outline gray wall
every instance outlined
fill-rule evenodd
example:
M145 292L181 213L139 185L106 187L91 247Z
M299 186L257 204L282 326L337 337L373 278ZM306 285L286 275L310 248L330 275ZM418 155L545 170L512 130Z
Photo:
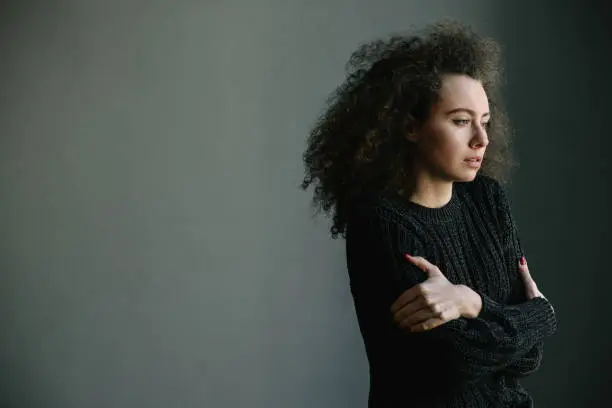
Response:
M547 348L545 368L528 382L540 406L574 407L596 402L604 393L603 369L610 363L602 335L603 303L610 282L604 257L610 223L605 189L610 167L602 162L611 140L603 141L606 96L601 85L611 81L588 73L604 74L595 57L603 41L590 50L583 46L606 28L587 24L589 13L559 8L541 24L540 15L491 5L491 1L380 1L375 9L367 0L246 2L76 1L3 2L0 17L0 264L3 279L0 288L0 395L2 406L35 408L112 407L366 407L367 365L353 310L345 271L343 242L329 240L327 220L311 218L308 195L297 188L302 176L301 156L307 132L331 89L342 80L344 63L358 42L451 15L505 41L509 54L509 104L518 129L517 149L524 164L511 188L531 266L546 294L557 303L561 330ZM521 20L520 31L509 24Z

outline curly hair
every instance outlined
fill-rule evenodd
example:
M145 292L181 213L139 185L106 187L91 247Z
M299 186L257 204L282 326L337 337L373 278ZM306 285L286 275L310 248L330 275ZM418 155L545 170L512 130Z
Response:
M346 66L347 78L326 100L326 109L310 132L304 156L305 174L301 187L305 190L314 183L313 205L318 211L333 215L332 237L345 236L349 205L363 194L370 192L391 192L405 198L409 194L412 145L406 141L405 135L425 121L432 106L437 100L443 74L464 74L480 81L488 97L491 116L488 130L489 144L480 172L503 183L514 164L510 149L510 132L499 94L502 75L500 46L494 40L480 36L469 28L452 21L447 20L425 27L422 31L407 35L394 34L388 37L361 45L351 56Z

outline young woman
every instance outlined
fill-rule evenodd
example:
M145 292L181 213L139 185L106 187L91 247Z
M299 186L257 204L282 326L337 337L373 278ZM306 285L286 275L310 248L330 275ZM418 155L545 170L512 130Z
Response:
M501 184L511 164L508 128L498 94L501 71L499 45L458 24L443 22L412 36L397 36L362 46L352 55L347 79L328 100L328 108L312 131L304 157L306 166L305 189L314 184L314 204L333 215L332 236L346 237L347 263L355 308L370 367L369 407L532 407L533 401L518 379L535 371L541 364L543 341L557 330L553 307L538 289L529 272L509 204Z

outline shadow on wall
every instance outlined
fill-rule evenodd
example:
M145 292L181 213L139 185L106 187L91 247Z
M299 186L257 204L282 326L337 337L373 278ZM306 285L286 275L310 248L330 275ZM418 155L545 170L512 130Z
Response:
M604 380L612 363L612 355L608 350L609 328L600 323L607 320L606 305L612 281L609 271L609 261L601 249L610 244L609 230L612 225L612 216L609 210L610 190L601 186L610 186L611 165L608 157L612 147L608 122L612 81L607 68L612 62L609 43L612 33L609 22L612 6L602 1L587 2L573 1L530 2L528 9L511 2L504 2L504 23L501 41L505 46L508 78L506 91L509 113L516 132L517 155L521 165L513 181L512 192L516 216L522 229L523 243L530 256L530 263L539 284L556 306L559 322L558 334L547 341L543 366L540 372L525 380L525 384L533 394L537 406L571 407L605 406L604 396L610 396Z

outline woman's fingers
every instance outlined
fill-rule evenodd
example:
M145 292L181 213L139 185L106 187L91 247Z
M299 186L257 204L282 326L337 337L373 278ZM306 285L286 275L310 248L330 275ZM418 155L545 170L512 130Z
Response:
M410 329L411 332L423 332L429 330L431 330L447 322L440 318L433 318L426 321L413 326Z
M434 317L440 317L442 313L448 308L448 305L443 303L428 303L421 299L407 305L395 314L394 318L400 327L410 327L418 323Z
M536 297L545 297L539 290L536 283L530 274L528 266L525 257L521 257L519 264L519 273L524 282L527 296L528 299L532 299Z
M391 312L394 314L399 310L409 303L416 300L426 292L426 290L422 284L419 284L412 287L404 292L395 300L391 306Z
M441 312L439 316L435 316L431 317L426 320L413 324L410 328L410 332L421 332L431 330L435 328L452 320L459 318L459 314L458 310L454 307L450 307Z
M416 313L424 309L427 310L428 306L424 298L419 297L407 303L393 313L393 318L398 324L408 319Z
M454 303L449 301L449 302L438 303L431 305L427 305L423 307L413 309L411 313L403 315L399 318L395 320L399 327L412 329L411 331L423 329L427 327L435 327L438 325L457 318L459 317L459 312Z
M535 285L535 282L531 276L529 270L525 257L521 257L521 258L519 262L519 273L523 281L527 288L531 287Z
M400 328L409 328L417 324L425 321L432 318L438 317L438 314L433 312L429 309L420 309L412 314L404 317L397 323Z
M435 276L442 275L442 273L439 268L435 265L431 263L426 259L422 257L418 256L412 256L408 254L405 254L405 258L413 264L418 267L425 272L431 277Z
M427 294L430 289L431 283L435 282L435 284L445 283L446 279L438 267L422 257L414 256L405 253L405 258L426 273L429 277L426 281L420 284L416 285L402 293L393 303L390 308L392 313L395 313L407 304L413 301L419 297Z
M405 258L427 274L429 278L420 284L415 285L401 294L393 303L390 308L395 322L402 328L412 328L416 331L428 330L453 319L460 317L456 290L454 290L455 285L449 282L437 266L422 257L405 254Z
M521 276L525 282L532 279L529 270L527 262L525 257L524 256L520 258L519 263L519 272Z

